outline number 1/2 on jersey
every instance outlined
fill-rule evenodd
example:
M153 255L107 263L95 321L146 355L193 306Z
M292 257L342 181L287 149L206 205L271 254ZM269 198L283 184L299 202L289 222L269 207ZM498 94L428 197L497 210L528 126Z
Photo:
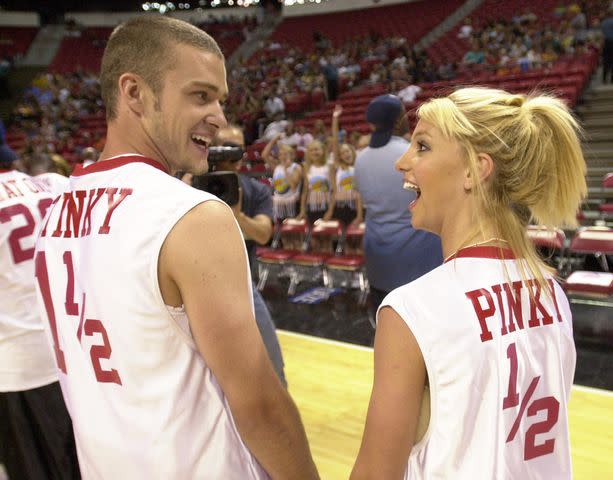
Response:
M553 453L555 446L555 438L546 439L542 444L536 444L536 435L549 432L558 421L559 409L559 401L553 396L542 397L534 400L528 405L541 377L535 375L521 400L517 389L518 373L518 359L516 343L509 344L507 351L507 357L510 362L510 374L507 394L503 400L503 410L519 406L519 409L505 443L513 441L519 429L520 424L527 406L527 416L532 417L545 409L546 413L545 419L530 426L526 432L524 443L524 461Z
M103 383L114 383L122 385L121 379L116 369L104 369L101 364L101 359L110 360L112 350L105 327L100 320L87 318L83 324L85 305L83 300L81 307L81 319L77 333L77 339L80 344L82 331L87 336L92 336L97 333L102 338L102 345L92 345L90 349L90 357L97 381ZM58 367L63 373L68 374L66 362L64 353L60 345L55 311L51 292L45 252L41 251L36 254L35 261L35 272L50 327L53 343L53 347ZM74 300L74 267L71 251L65 251L63 255L63 262L67 270L66 299L64 303L66 314L73 316L79 315L79 306Z

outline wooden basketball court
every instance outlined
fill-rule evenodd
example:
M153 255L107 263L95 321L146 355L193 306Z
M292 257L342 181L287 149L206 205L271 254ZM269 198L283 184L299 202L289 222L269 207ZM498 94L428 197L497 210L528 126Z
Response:
M278 331L285 361L285 369L290 391L297 404L306 428L312 451L322 479L329 480L347 480L359 448L370 394L373 370L373 349L284 331ZM569 410L574 477L578 480L613 479L613 392L575 386L571 395Z

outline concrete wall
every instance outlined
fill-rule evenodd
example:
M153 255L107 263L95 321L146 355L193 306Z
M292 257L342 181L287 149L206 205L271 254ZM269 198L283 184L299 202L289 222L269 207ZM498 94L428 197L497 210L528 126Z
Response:
M34 12L6 11L0 11L0 26L28 27L38 27L40 23L38 14Z

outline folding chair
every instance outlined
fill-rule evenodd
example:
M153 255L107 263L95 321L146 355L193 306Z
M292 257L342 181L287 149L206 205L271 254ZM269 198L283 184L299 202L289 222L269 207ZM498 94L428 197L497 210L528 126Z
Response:
M531 241L541 256L547 263L560 272L564 266L566 235L561 229L551 229L541 226L529 225L526 232L528 237Z
M356 282L360 292L359 304L364 305L369 291L369 286L365 271L365 265L363 251L363 239L365 227L364 222L357 226L350 226L346 229L343 242L339 246L340 254L328 258L325 262L325 269L328 285L332 289L337 278L341 285L351 289Z
M606 221L607 220L613 218L613 203L606 202L599 205L599 208L601 219ZM609 173L604 176L603 182L603 188L605 189L609 188L613 188L613 173Z
M570 268L577 267L566 279L564 286L567 293L583 296L607 297L613 295L613 273L611 273L607 255L613 255L613 229L605 227L586 227L578 230L571 240L568 250L568 256ZM591 257L597 261L591 265L587 260ZM591 270L586 269L590 266Z
M315 281L322 277L324 286L328 286L327 272L324 268L324 264L327 259L335 254L334 242L340 240L342 233L342 224L337 220L325 221L320 219L316 220L306 237L306 243L303 251L291 257L289 261L291 266L290 275L290 284L288 290L288 295L293 295L299 283L306 279Z
M257 289L261 292L264 288L271 270L277 270L279 276L288 275L291 277L291 268L289 263L292 258L300 252L308 233L308 223L304 220L287 219L275 227L271 248L260 251L257 255L258 275Z

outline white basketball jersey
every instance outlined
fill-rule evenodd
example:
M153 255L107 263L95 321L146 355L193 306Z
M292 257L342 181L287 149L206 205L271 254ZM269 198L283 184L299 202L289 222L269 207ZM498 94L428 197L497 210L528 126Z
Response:
M31 177L18 171L0 171L0 391L4 392L28 390L46 385L58 380L54 360L46 338L42 321L36 306L36 294L34 274L34 246L38 229L45 214L52 202L51 194L33 182Z
M53 207L36 247L36 262L42 312L48 319L50 337L55 347L62 389L73 423L83 479L213 479L236 480L268 478L240 438L224 394L196 347L185 310L164 305L158 282L158 259L163 242L177 221L190 210L204 201L219 201L216 197L192 188L167 174L158 163L138 155L124 155L83 168L77 167L70 180L70 188ZM244 281L251 285L247 271Z
M33 177L34 180L41 183L45 186L47 190L55 194L59 194L68 189L69 185L69 179L62 175L55 173L51 172L47 172Z
M548 276L546 281L554 286L555 295L552 300L534 281L529 281L529 287L522 283L517 261L510 250L505 250L501 260L499 247L472 247L461 250L455 258L413 282L395 290L387 296L382 305L389 305L403 318L418 342L426 364L431 396L431 417L428 430L422 440L412 448L405 479L523 479L559 480L572 478L567 412L567 405L574 375L576 356L572 333L572 319L568 302L560 286Z

